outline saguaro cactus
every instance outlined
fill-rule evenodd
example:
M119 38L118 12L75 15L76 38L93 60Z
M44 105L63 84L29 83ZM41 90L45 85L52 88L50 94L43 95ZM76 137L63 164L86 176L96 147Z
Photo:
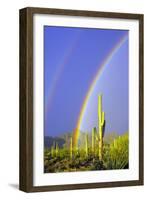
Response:
M54 147L52 145L51 150L51 156L54 157Z
M52 147L51 148L51 156L54 157L55 155L55 148L56 144L54 140Z
M57 141L56 143L55 148L56 158L58 156L59 148Z
M73 145L72 137L70 137L70 159L72 159L72 158L73 147L72 149Z
M105 121L105 114L102 110L102 95L99 95L98 98L98 120L99 134L99 159L102 160L103 148L103 129Z
M88 134L86 134L85 137L85 156L88 157Z
M92 129L92 146L91 146L92 148L92 152L94 155L95 151L95 139L96 131L96 127L95 127L93 128Z

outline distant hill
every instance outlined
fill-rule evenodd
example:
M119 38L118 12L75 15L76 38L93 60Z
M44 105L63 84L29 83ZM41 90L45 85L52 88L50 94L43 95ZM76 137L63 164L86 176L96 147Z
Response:
M47 148L51 148L51 147L55 141L56 142L57 142L59 147L62 148L65 143L65 140L63 138L57 137L45 136L44 139L44 147Z
M72 133L64 133L57 137L45 136L44 141L44 147L47 148L51 148L51 147L55 142L58 143L59 148L61 148L65 146L66 144L69 148L70 137L72 136ZM109 144L120 135L116 134L117 133L107 133L109 134L105 134L104 138L104 142L108 144ZM86 133L85 133L81 131L80 132L78 141L78 145L81 147L84 147L85 145L85 139ZM91 133L88 133L89 146L90 145L91 145L92 138L91 137Z

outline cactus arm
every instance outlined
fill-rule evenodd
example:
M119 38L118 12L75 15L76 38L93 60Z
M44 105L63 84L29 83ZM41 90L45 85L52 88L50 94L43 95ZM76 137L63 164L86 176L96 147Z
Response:
M104 124L105 118L105 112L102 112L101 122L101 126L105 125Z

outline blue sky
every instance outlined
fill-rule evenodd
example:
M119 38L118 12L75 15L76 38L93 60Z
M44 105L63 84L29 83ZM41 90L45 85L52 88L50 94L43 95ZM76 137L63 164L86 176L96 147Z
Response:
M81 28L53 27L45 26L44 29L44 114L45 118L44 125L45 135L57 136L64 133L73 131L76 127L78 117L86 95L98 69L111 51L121 39L123 36L128 34L128 31L122 30L109 30L95 29ZM106 132L116 132L120 134L128 130L128 39L126 41L115 55L114 55L98 81L96 87L88 105L87 111L85 115L83 124L82 131L89 131L93 126L97 126L97 97L98 93L103 93L103 109L106 114Z

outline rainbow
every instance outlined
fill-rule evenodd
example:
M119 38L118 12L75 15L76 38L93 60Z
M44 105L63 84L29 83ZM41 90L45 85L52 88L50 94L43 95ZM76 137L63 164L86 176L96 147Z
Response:
M69 60L72 55L72 54L75 50L77 48L78 42L79 41L81 37L82 31L79 31L79 32L76 36L73 41L70 45L68 50L64 56L62 61L60 62L58 67L57 68L56 73L55 71L55 76L53 77L52 84L48 91L48 95L47 99L46 103L47 101L45 108L46 106L45 111L45 115L47 114L50 107L53 95L58 81L65 67Z
M129 35L124 35L126 36L123 36L120 40L114 47L107 56L103 63L100 66L90 86L87 93L85 98L81 109L80 112L77 123L76 127L73 134L73 142L74 146L77 146L79 135L81 125L83 121L84 116L86 112L86 107L87 109L88 102L93 92L97 82L103 71L105 67L111 60L113 56L117 53L120 48L124 43L127 40L128 36Z

